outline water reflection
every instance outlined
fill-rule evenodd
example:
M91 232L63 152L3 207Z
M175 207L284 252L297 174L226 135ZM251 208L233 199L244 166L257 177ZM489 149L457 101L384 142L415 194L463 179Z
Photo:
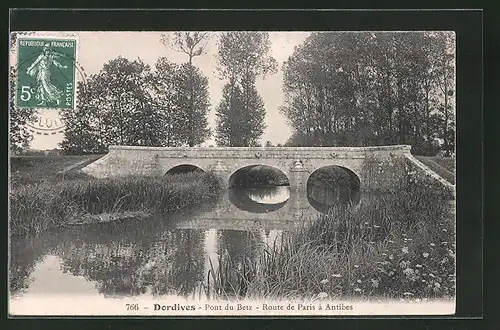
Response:
M356 174L350 170L346 168L338 166L325 166L313 172L308 179L307 184L307 198L311 206L320 212L325 213L332 207L336 205L345 206L351 203L357 204L360 200L360 181Z
M233 188L229 188L229 201L237 207L242 210L254 213L264 213L276 211L285 205L290 196L290 188L287 186L271 187Z
M359 191L354 190L347 186L337 185L332 187L330 184L322 182L316 182L308 188L307 197L309 204L321 213L326 213L328 209L336 205L345 206L351 203L357 204L360 200L361 194Z
M73 284L64 287L68 294L80 293L110 296L132 296L146 294L156 296L173 295L185 297L192 296L207 284L207 273L212 268L217 268L220 260L225 261L230 260L232 265L245 272L248 266L253 265L266 245L279 244L281 234L294 226L302 224L305 218L315 219L320 214L310 200L320 201L326 204L346 201L348 190L328 191L315 187L310 190L311 199L303 193L291 192L289 187L264 187L249 189L240 188L227 190L215 205L207 205L184 214L138 222L92 226L49 232L37 238L13 238L11 242L10 289L12 294L20 296L42 293L53 294L49 281L54 283L71 280Z

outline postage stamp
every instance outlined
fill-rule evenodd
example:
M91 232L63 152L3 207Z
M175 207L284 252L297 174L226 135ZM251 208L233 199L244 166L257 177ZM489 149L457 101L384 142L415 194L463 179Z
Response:
M61 39L49 38L45 39L35 38L20 38L18 41L18 61L17 65L18 73L16 102L18 107L23 108L40 108L61 109L74 108L75 104L75 69L77 42L75 39Z

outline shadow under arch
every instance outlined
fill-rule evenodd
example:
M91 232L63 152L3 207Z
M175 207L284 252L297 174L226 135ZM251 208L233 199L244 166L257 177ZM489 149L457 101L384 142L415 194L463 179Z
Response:
M289 196L285 201L277 203L261 203L257 202L250 197L251 190L247 189L229 188L229 199L231 203L239 209L247 212L254 213L267 213L279 210L282 207L288 202ZM268 192L272 193L273 187L260 187L259 190L262 194L262 192Z
M310 175L307 181L307 198L309 203L313 208L322 213L326 213L331 208L335 206L345 206L358 204L360 200L360 194L361 182L358 175L348 168L336 165L328 165L317 169Z
M191 164L181 164L173 167L168 170L165 174L165 175L169 175L182 174L196 172L203 172L205 171L201 168L195 165Z
M278 168L273 166L261 164L252 164L239 168L230 174L228 182L230 188L238 186L242 187L283 186L290 186L290 181L286 174Z

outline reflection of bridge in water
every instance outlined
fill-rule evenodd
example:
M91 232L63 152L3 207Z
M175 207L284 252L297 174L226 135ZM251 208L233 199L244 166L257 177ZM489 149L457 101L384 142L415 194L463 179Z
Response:
M273 204L266 204L258 203L253 200L243 191L237 191L229 189L221 197L219 203L212 209L197 215L190 214L186 219L181 220L175 224L175 227L181 229L193 229L210 230L208 229L249 231L258 230L286 230L317 218L321 213L317 211L309 204L307 196L296 192L291 193L289 199L285 202Z

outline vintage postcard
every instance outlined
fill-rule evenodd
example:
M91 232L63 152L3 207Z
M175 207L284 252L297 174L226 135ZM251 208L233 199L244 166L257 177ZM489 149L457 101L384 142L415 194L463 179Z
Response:
M454 31L389 32L379 31L281 31L65 32L23 31L10 34L9 314L13 316L45 315L210 316L273 316L448 315L455 314L456 280L455 189L456 42Z

